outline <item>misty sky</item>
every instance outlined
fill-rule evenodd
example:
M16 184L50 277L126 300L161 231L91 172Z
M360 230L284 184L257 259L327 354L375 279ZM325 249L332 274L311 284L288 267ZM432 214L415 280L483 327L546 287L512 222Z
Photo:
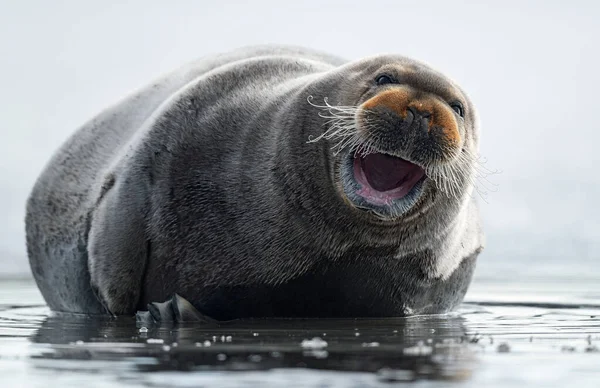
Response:
M478 266L483 271L520 255L534 263L551 259L579 262L600 279L597 259L600 253L600 213L596 201L600 196L597 144L600 140L600 128L598 112L600 83L600 2L590 1L505 1L486 2L462 1L373 1L352 3L347 1L238 1L209 2L105 1L94 4L80 1L0 1L0 123L3 151L0 155L0 265L0 272L28 272L23 231L24 203L38 173L54 151L69 134L103 108L164 73L198 57L251 44L277 43L303 45L353 59L384 52L398 53L423 60L457 80L471 96L479 110L482 127L482 155L488 159L486 166L503 172L490 178L500 187L482 205L489 245Z

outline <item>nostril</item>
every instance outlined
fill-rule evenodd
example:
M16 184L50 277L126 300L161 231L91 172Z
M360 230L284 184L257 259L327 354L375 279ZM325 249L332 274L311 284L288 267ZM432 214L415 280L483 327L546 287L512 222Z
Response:
M415 117L418 115L418 112L416 108L411 106L410 106L406 108L408 109L407 110L411 112L414 118Z
M431 112L427 111L422 111L412 106L407 107L407 109L412 113L415 118L420 116L421 117L427 119L431 118L432 114Z

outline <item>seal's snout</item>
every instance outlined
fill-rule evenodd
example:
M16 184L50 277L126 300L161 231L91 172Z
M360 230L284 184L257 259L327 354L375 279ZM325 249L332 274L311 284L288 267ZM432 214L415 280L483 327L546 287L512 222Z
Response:
M436 95L429 93L423 93L408 86L402 85L385 90L372 97L363 103L361 107L365 117L369 116L388 127L395 121L396 135L400 137L418 139L419 143L428 142L437 143L441 147L454 146L460 144L460 136L457 117L457 113L450 107L449 103ZM381 128L384 132L387 128Z
M464 112L462 104L448 94L449 100L444 99L438 94L403 84L388 85L382 90L362 103L355 118L357 129L363 142L356 152L350 152L344 164L342 177L346 196L356 207L371 210L383 217L396 217L405 213L418 204L427 184L427 179L437 179L436 168L444 168L458 159L462 145L460 127L464 122Z

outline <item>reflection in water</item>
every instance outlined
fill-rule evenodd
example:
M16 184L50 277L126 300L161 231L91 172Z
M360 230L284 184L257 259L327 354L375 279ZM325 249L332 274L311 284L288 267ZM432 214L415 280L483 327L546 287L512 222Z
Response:
M52 366L43 360L90 360L103 361L131 359L133 367L140 371L233 370L237 371L262 370L277 368L305 368L321 370L352 371L378 373L380 380L463 379L471 375L473 356L461 317L454 315L376 320L250 320L226 323L216 327L205 327L197 325L180 325L176 327L136 328L134 318L122 317L114 319L57 314L49 317L31 338L33 342L52 345L33 357L34 363L44 368Z

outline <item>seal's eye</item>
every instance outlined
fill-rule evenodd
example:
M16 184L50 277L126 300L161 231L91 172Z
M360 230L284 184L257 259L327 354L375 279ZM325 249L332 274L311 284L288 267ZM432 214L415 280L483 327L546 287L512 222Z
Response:
M379 85L383 85L388 84L397 83L391 76L385 75L379 75L376 79L376 84Z
M457 101L450 104L451 107L459 116L464 117L464 109L461 103Z

